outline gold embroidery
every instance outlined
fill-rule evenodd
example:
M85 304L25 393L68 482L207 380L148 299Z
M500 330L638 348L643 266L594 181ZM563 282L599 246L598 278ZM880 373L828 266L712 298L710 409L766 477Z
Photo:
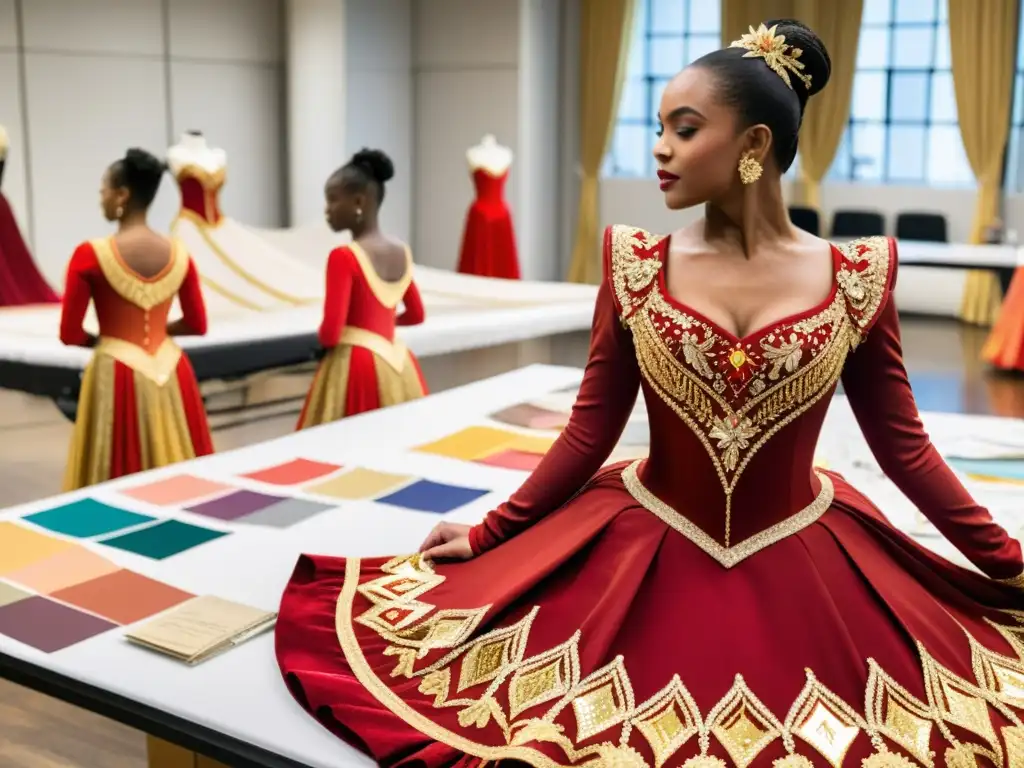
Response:
M663 263L651 251L659 239L641 230L616 226L611 235L612 286L622 311L620 319L632 330L639 367L652 390L685 422L707 451L725 492L724 544L731 546L731 497L747 464L768 440L830 393L840 378L847 355L855 347L883 300L890 270L888 241L884 238L870 238L839 246L843 259L836 275L837 288L831 304L813 315L745 339L724 338L715 328L672 305L655 282Z
M413 266L411 253L407 245L405 249L406 267L402 277L394 281L386 281L376 272L369 257L359 243L353 241L347 246L354 256L371 291L379 302L387 308L395 308L402 299L412 280Z
M998 582L1016 588L1024 589L1024 571L1019 576L1006 579L997 579Z
M123 298L143 310L149 310L156 306L172 299L178 292L188 271L189 261L187 254L179 241L171 239L169 262L153 279L145 279L136 273L127 266L118 252L116 244L112 237L89 241L92 247L103 275L114 291Z
M810 505L782 521L732 546L720 544L699 527L650 492L639 479L636 471L642 460L636 460L622 471L623 485L638 503L685 537L726 568L731 568L743 560L773 544L804 529L820 518L831 505L834 495L834 485L827 474L816 472L821 485L818 495Z
M161 387L165 385L175 373L182 354L181 348L170 338L166 338L157 350L151 354L136 344L120 339L102 336L95 348L95 354L108 356L120 362Z
M714 738L739 768L751 765L768 747L780 741L787 755L773 761L779 768L804 768L812 763L798 749L798 740L837 768L841 768L856 740L867 738L876 751L861 764L868 768L913 768L917 764L890 750L890 745L905 750L924 766L935 766L938 758L930 749L936 730L945 740L944 764L958 766L977 756L1016 766L1024 748L1024 727L1010 706L1015 701L982 672L976 684L953 675L918 645L927 702L919 701L869 658L863 716L807 672L807 681L783 721L775 716L740 677L704 718L679 676L644 702L636 703L624 658L618 657L581 680L579 655L580 631L552 649L525 658L524 653L539 607L511 625L466 638L435 662L416 671L417 648L389 646L399 653L410 652L409 677L420 678L418 690L436 708L457 707L459 727L475 733L494 727L487 741L502 733L504 743L487 745L438 724L405 702L376 676L364 657L353 627L362 623L390 642L396 632L376 622L383 603L401 613L405 605L428 605L422 598L444 580L416 556L396 559L385 565L381 576L359 585L359 560L348 560L337 616L338 636L352 669L362 684L402 719L429 737L484 760L517 759L542 768L648 766L643 749L649 749L655 768L681 757L680 752L696 735L695 755L681 763L685 766L726 766L725 762L709 754ZM403 638L429 636L436 618L430 613L403 625ZM1004 657L971 641L992 662L1006 669L1021 665L1024 660ZM561 763L531 747L538 744L555 745L565 753ZM353 620L353 599L360 593L373 605ZM991 721L990 708L1006 720L999 739ZM980 743L966 742L957 737L950 728L982 738ZM469 615L476 611L446 609L438 614ZM448 698L456 678L459 698Z

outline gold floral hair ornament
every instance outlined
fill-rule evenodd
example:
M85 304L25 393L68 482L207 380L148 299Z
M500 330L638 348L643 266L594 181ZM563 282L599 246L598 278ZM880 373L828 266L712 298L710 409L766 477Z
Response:
M753 26L749 26L749 32L731 43L730 47L747 49L746 58L763 58L768 66L793 90L790 73L801 81L808 90L811 86L811 76L802 71L806 66L799 60L803 50L786 44L784 35L777 35L777 24L768 29L762 22L756 30Z

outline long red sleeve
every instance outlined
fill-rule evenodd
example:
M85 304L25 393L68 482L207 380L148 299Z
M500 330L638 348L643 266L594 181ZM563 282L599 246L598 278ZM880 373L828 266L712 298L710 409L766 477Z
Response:
M88 346L91 340L89 334L84 330L83 323L92 295L90 275L98 266L94 251L88 243L82 243L75 250L68 264L64 292L62 298L62 308L60 326L60 339L63 344L71 346Z
M406 290L402 300L404 307L402 314L398 316L396 323L400 326L407 326L421 324L425 318L425 311L421 296L416 285L415 281L412 281Z
M848 358L842 378L845 392L864 436L881 469L913 503L959 551L988 576L999 579L1015 578L1024 571L1020 544L993 520L988 510L977 504L935 449L922 425L903 361L898 313L890 291L876 323L863 342Z
M329 255L326 274L325 300L323 318L318 334L320 343L324 348L331 348L337 345L344 327L347 321L353 281L353 263L351 254L346 247L340 247L333 250Z
M191 331L193 335L201 336L206 334L208 327L206 308L202 293L199 275L194 263L190 258L188 270L179 291L178 297L182 313L182 321Z
M474 553L479 554L490 549L561 506L586 484L608 457L620 438L635 403L639 386L640 374L634 351L631 333L619 321L608 282L605 278L599 289L595 310L588 363L568 425L532 474L507 502L501 505L470 531L469 540Z

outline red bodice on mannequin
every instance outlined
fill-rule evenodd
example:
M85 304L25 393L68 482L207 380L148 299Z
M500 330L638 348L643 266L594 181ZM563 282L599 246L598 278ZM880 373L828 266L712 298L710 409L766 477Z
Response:
M458 265L458 272L496 278L518 279L520 275L514 231L510 212L504 197L504 188L510 171L497 175L482 169L475 169L472 176L476 192L476 198L468 211Z
M904 367L893 289L898 261L892 240L874 237L833 248L834 280L830 295L818 305L738 338L669 295L665 273L669 241L630 227L614 227L605 234L605 279L599 287L588 363L570 422L528 481L468 534L476 557L459 564L431 564L416 556L362 559L302 556L283 599L277 629L278 662L297 701L337 735L388 766L476 766L510 759L538 767L637 768L911 768L918 765L1024 765L1024 567L1020 545L975 502L939 456L922 427ZM952 565L892 527L880 510L836 473L814 469L811 462L828 403L840 380L866 440L884 472L982 573ZM650 459L601 468L624 428L642 386L651 424Z
M222 215L219 205L219 195L226 179L226 170L208 171L195 165L186 165L175 173L181 196L181 211L190 215L209 225L215 225L220 222Z

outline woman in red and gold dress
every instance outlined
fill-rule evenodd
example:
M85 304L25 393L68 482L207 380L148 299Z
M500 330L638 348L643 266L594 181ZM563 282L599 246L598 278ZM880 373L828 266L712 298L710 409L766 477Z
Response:
M395 334L396 325L422 324L425 316L422 300L412 275L413 263L409 247L383 233L378 220L386 183L395 174L392 162L382 151L363 149L329 178L325 188L327 222L334 232L351 230L352 242L329 253L323 320L319 330L319 341L326 351L316 373L299 418L297 429L312 427L360 413L422 397L428 391L416 359ZM404 308L401 314L396 313L400 302Z
M197 269L180 243L154 233L146 224L147 210L156 195L164 170L163 164L147 151L131 149L104 173L100 203L107 220L118 222L118 234L78 245L68 266L59 336L64 344L93 347L94 353L83 378L63 489L69 491L121 476L212 453L214 449L202 399L190 361L170 337L206 334L207 320ZM82 327L91 299L94 304L99 327L98 339ZM177 295L183 317L168 324L168 314Z
M336 734L388 766L466 766L506 760L535 766L772 768L1024 765L1024 604L1021 548L970 496L935 451L921 425L902 359L897 311L892 298L897 262L894 242L879 236L835 247L794 227L787 217L780 176L793 162L804 105L828 80L831 62L818 36L796 21L761 26L729 47L699 58L665 87L655 154L667 205L673 210L704 203L705 218L664 238L622 225L608 229L588 365L570 423L535 472L515 494L474 527L441 523L417 555L389 558L301 557L283 599L276 637L279 663L297 701ZM982 572L970 572L931 553L891 526L882 513L839 475L813 468L814 450L831 397L840 379L873 454L890 478ZM650 457L600 468L623 430L640 387L650 413Z

